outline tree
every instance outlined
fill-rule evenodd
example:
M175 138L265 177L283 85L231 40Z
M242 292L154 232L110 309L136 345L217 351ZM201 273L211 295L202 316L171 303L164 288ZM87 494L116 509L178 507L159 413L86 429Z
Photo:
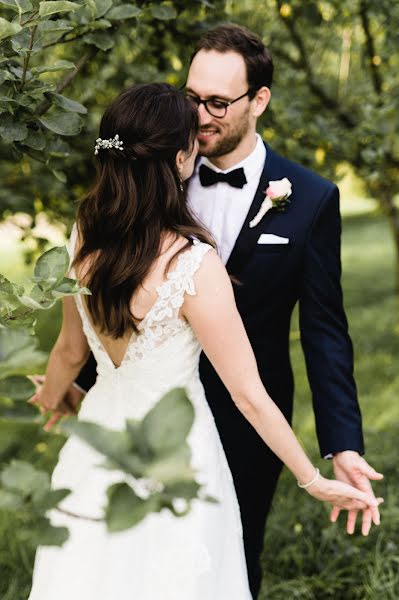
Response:
M87 189L94 172L92 157L100 117L107 104L122 90L133 83L166 79L172 83L178 83L178 72L182 70L181 53L204 28L209 17L218 13L207 0L165 2L140 0L134 4L117 0L94 0L71 2L60 0L53 2L33 0L1 0L0 5L4 8L0 22L0 46L3 56L0 63L0 148L2 188L0 192L0 214L6 216L21 210L34 215L44 210L49 218L63 219L70 223L75 212L75 205Z
M347 2L336 0L289 0L270 0L261 4L250 1L231 3L229 13L232 19L258 32L272 51L276 68L274 90L271 103L264 117L265 137L284 154L334 179L337 166L344 162L350 165L364 183L367 193L378 201L379 206L389 220L396 249L397 261L397 285L399 291L399 209L394 197L399 193L399 101L397 72L399 68L398 37L399 5L388 1L358 0Z

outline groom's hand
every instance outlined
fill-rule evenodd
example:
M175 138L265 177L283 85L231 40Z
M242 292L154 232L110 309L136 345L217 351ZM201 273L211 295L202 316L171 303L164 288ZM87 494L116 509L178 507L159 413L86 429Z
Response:
M333 466L336 479L350 484L364 492L371 492L374 496L370 480L377 481L383 479L383 475L375 471L357 452L351 451L344 451L334 455L333 460ZM362 523L362 535L368 535L372 523L379 525L380 521L379 506L364 508L360 507L348 511L347 526L347 534L354 534L357 519L359 511L362 510L363 514ZM339 516L340 508L334 506L331 513L331 521L335 522Z

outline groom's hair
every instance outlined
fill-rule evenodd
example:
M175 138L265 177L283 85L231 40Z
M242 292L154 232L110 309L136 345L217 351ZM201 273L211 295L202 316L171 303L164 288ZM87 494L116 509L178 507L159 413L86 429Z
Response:
M199 51L203 50L207 51L214 50L221 53L232 52L236 52L242 56L246 64L248 85L251 90L257 90L264 86L271 87L273 75L273 63L271 54L258 35L241 26L234 24L224 24L210 30L202 36L196 46L191 58L191 62Z

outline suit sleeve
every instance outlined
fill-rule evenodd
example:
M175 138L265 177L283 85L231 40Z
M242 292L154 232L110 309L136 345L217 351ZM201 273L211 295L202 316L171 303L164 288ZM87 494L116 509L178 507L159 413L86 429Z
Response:
M319 443L322 456L346 450L364 452L361 418L353 372L353 350L343 305L343 297L341 285L341 259L340 254L341 226L338 188L334 186L328 190L315 217L305 248L303 283L299 304L301 338L312 395Z
M95 383L97 375L96 370L97 364L92 353L91 352L88 360L80 372L75 382L80 388L86 392L90 391L89 390Z

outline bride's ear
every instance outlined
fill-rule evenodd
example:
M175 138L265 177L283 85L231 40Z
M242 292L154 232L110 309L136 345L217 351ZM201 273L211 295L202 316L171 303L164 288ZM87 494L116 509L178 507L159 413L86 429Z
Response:
M177 153L176 158L176 166L179 173L182 177L184 165L186 160L186 154L183 150L179 150Z

